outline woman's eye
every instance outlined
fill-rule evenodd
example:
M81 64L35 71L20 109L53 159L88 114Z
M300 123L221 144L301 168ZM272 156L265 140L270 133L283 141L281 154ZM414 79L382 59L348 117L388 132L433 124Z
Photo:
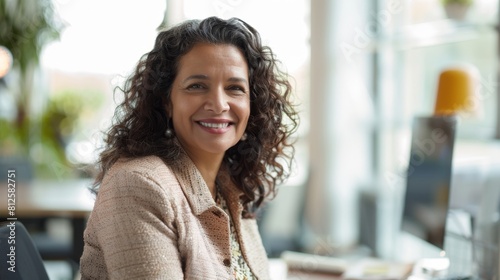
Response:
M193 84L191 85L190 85L186 88L189 90L194 90L203 89L204 87L203 85L199 84Z
M245 93L246 92L244 88L240 86L230 86L228 89L232 91L238 91L242 93Z

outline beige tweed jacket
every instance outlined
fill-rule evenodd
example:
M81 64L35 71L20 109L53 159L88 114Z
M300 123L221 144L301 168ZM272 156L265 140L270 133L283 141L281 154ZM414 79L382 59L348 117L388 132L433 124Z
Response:
M230 263L230 230L229 217L224 211L217 207L201 175L187 155L182 154L180 160L168 167L160 158L153 156L117 162L107 173L100 188L84 234L85 245L80 267L82 279L218 279L233 279ZM219 184L226 199L241 245L242 253L254 275L259 279L269 279L268 263L255 220L241 218L242 207L239 201L240 192L223 172L219 172Z

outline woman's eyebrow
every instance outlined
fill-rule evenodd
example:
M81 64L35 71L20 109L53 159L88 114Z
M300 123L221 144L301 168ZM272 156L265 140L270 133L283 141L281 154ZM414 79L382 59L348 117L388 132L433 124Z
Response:
M206 75L201 74L197 74L189 76L183 81L186 82L190 80L207 80L210 78ZM239 77L232 77L227 80L230 82L239 82L248 83L247 79Z
M185 80L184 78L184 82L186 82L190 80L207 80L209 79L207 75L199 74L195 74L197 75L192 75L188 77Z
M228 79L228 81L233 82L239 82L248 83L247 79L238 77L232 77Z

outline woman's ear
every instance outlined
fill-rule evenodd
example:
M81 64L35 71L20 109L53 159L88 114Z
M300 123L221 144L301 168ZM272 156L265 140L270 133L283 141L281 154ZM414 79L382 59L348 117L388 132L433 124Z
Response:
M172 117L172 106L171 102L166 102L164 105L165 110L166 114L169 119Z
M166 105L165 108L166 115L169 120L172 116L171 110L169 105Z

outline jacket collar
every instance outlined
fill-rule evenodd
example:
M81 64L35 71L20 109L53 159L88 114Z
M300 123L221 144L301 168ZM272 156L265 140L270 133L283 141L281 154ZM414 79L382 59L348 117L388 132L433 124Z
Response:
M185 195L195 215L199 215L211 208L216 206L208 187L201 174L193 162L182 148L178 142L177 144L180 148L180 153L178 158L171 166L175 171L176 176ZM225 196L230 210L235 215L235 211L241 215L242 205L238 202L242 193L232 181L229 175L229 172L223 163L217 175L217 181L222 192Z
M174 171L182 189L195 215L199 215L212 208L217 207L214 201L206 183L195 165L182 148L179 157L171 167ZM239 200L244 193L231 181L230 173L226 165L222 164L217 176L217 182L222 193L225 197L229 210L233 219L233 223L238 233L239 240L255 240L254 233L247 232L249 229L242 230L243 226L241 216L243 207ZM254 260L259 259L261 256L255 253L251 248L247 248L251 243L240 242L241 249L247 260L247 264L255 275L260 279L260 277L267 274L260 268L255 266Z

